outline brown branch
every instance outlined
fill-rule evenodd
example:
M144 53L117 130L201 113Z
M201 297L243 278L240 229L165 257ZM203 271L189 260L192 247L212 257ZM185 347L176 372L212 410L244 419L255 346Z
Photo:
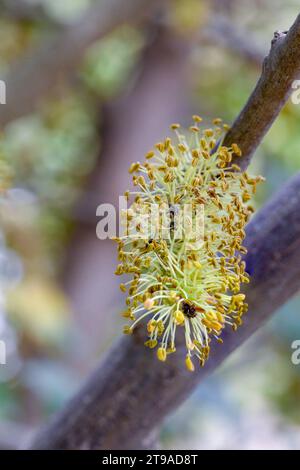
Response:
M233 124L232 128L225 137L224 141L224 145L230 146L234 142L240 146L243 154L243 158L236 161L244 168L248 165L253 154L276 118L292 92L292 83L298 76L300 72L300 15L299 15L287 34L283 33L279 34L275 32L270 52L263 62L262 73L260 78L255 88L243 109Z
M39 104L41 100L53 93L60 80L66 81L73 76L75 69L80 63L87 47L96 40L102 37L121 24L138 20L147 16L159 2L159 0L129 0L125 2L121 0L103 0L90 7L80 20L64 28L35 50L29 55L13 66L5 79L7 91L7 104L0 109L0 126L2 127L12 120L34 111Z
M149 436L162 421L164 417L185 399L197 384L218 366L235 349L251 336L288 298L296 293L300 286L300 213L298 208L300 203L300 176L298 176L268 204L264 207L248 226L246 244L249 250L246 260L252 279L247 294L250 310L245 319L245 324L236 333L227 330L224 334L224 345L215 345L211 357L203 370L191 374L183 367L184 349L180 344L177 352L165 365L154 359L153 352L143 348L144 331L138 330L134 336L121 339L109 353L106 359L79 393L37 438L31 447L46 449L61 449L136 448L145 446ZM273 46L260 79L247 104L226 137L226 143L237 142L243 149L245 166L289 95L292 81L297 76L300 62L300 18L299 16L287 36L279 39Z
M288 298L296 293L300 286L300 175L298 175L261 210L248 225L246 243L249 250L246 260L252 279L247 292L247 300L249 304L249 312L246 316L244 325L236 332L224 330L224 345L214 344L212 354L204 368L193 374L184 369L184 347L179 346L177 354L169 357L167 363L161 363L154 358L154 353L143 347L145 336L144 330L138 330L134 336L121 339L109 353L106 359L79 393L65 408L45 431L40 434L33 445L33 448L50 449L96 449L135 448L143 446L150 433L162 422L163 418L184 400L199 382L215 369L235 349L250 337Z

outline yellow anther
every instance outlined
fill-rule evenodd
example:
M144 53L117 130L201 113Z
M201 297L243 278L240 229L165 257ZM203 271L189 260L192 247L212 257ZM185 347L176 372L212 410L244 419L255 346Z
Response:
M161 347L159 349L158 347L157 353L157 357L160 361L165 362L167 357L167 353L165 348Z
M149 151L145 156L146 159L150 159L154 157L155 155L156 154L152 151Z
M204 132L205 136L210 137L212 137L214 135L214 131L211 129L208 129L204 130Z
M184 323L185 319L184 315L182 311L176 310L178 311L175 311L174 315L174 319L177 325L182 325Z
M212 121L214 125L220 125L222 123L222 119L218 118L214 118L216 119L212 119L214 120Z
M133 332L132 328L130 326L126 325L125 327L124 325L123 332L124 334L131 335Z
M195 368L190 356L188 355L187 354L185 361L186 366L189 371L193 372L195 369Z
M138 162L134 163L132 163L129 169L129 173L131 174L139 170L140 166L140 163Z
M157 340L147 340L144 344L151 349L155 348L157 345Z
M193 115L192 117L195 122L199 123L203 121L203 119L198 115Z
M233 151L235 155L239 157L240 156L242 155L242 152L239 146L235 143L233 143L232 146L231 145Z

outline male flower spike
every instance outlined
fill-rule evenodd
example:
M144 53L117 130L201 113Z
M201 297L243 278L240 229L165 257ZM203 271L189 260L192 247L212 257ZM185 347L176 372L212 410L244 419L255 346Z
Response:
M156 144L155 149L147 154L145 163L133 163L129 171L133 176L133 183L138 190L124 193L128 200L133 198L132 204L126 212L127 221L136 221L136 236L127 233L117 239L120 264L116 271L117 276L127 273L132 277L129 281L120 285L121 290L129 293L126 300L127 308L122 315L132 321L131 325L124 328L125 333L130 334L141 320L146 320L148 337L145 345L151 348L157 347L157 358L165 362L168 356L176 351L176 333L183 328L187 353L185 362L188 370L193 371L195 356L203 366L209 354L212 336L222 343L221 334L227 323L235 330L242 324L242 318L247 310L244 294L240 293L240 284L250 282L242 256L247 251L242 245L245 235L244 227L254 209L248 203L263 177L251 177L232 162L233 154L240 156L241 152L236 144L226 147L219 143L226 126L218 119L213 120L213 128L200 130L199 124L203 120L198 116L193 116L194 124L184 133L178 124L171 125L176 137ZM204 208L204 233L203 244L193 246L185 236L176 238L174 228L174 207L189 204L194 212L202 204ZM153 236L149 238L141 237L143 225L138 222L139 207L147 208L152 204L168 206L169 215L169 237Z

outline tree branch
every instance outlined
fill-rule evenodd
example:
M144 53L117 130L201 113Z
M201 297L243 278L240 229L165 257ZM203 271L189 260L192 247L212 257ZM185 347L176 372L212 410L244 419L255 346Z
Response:
M279 34L276 32L273 38L270 52L263 62L262 73L258 82L248 101L224 139L224 145L230 146L234 142L238 144L242 150L243 156L241 160L238 156L236 161L243 169L247 167L255 151L288 99L292 91L292 83L298 76L300 72L300 15L299 15L287 34L283 33Z
M253 219L248 226L246 244L249 250L246 260L248 270L251 274L251 282L246 293L250 311L245 317L245 323L236 333L228 329L224 331L224 345L214 344L210 358L204 368L192 374L184 368L185 349L183 344L177 348L177 352L169 357L167 363L161 363L154 358L154 353L143 346L145 335L144 329L138 330L134 336L121 339L109 353L103 363L84 387L46 429L39 435L34 443L32 448L45 449L114 449L143 447L150 433L162 422L163 418L184 400L198 384L222 362L235 349L250 337L288 298L296 293L300 286L300 173L267 204Z
M12 120L34 111L42 99L54 92L56 84L62 79L66 82L74 72L81 60L87 47L96 40L102 37L121 24L138 20L147 16L159 2L159 0L115 0L102 0L90 7L80 20L60 30L52 37L26 57L12 67L5 80L7 91L7 104L0 109L0 126L4 126Z
M126 337L118 341L102 364L78 394L37 438L31 447L42 449L63 449L136 448L145 446L149 436L168 414L187 397L194 387L219 365L235 349L251 336L288 298L296 293L300 286L300 174L254 217L247 228L246 246L249 250L246 261L252 279L247 292L247 300L250 307L243 326L235 333L227 329L224 333L224 345L215 344L210 359L203 369L191 375L183 365L185 353L183 345L179 345L176 355L170 356L164 365L153 358L153 352L143 347L145 332L139 328L133 337ZM242 147L244 157L242 165L246 166L255 150L290 94L292 81L298 74L300 62L300 18L299 16L287 36L279 38L274 44L264 66L262 75L248 102L224 140L227 145L235 141Z

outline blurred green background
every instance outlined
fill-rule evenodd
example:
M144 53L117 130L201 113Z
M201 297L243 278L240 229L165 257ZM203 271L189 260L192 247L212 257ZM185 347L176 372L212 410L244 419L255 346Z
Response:
M164 137L171 122L178 121L187 124L192 114L196 112L208 120L218 116L230 124L245 103L259 76L263 58L268 52L274 30L287 30L298 14L299 2L291 0L170 0L165 9L149 19L119 26L101 38L91 41L69 76L53 80L53 88L37 103L36 110L9 120L1 130L0 151L0 338L7 343L7 366L0 366L0 448L17 447L72 395L121 331L122 320L118 317L123 301L113 275L115 260L114 245L96 239L96 206L102 202L115 202L128 183L126 169L131 161L139 160L155 141ZM300 298L294 298L275 315L272 321L233 355L165 424L161 432L161 445L165 448L195 449L252 448L300 448L300 367L291 363L291 342L300 338ZM15 64L33 56L39 47L77 22L94 2L86 0L38 0L28 3L24 13L19 3L9 1L0 2L0 78L5 78ZM300 169L300 140L299 129L300 107L288 102L257 153L249 170L264 175L268 180L259 189L256 200L257 209L292 175ZM34 87L42 69L38 69L32 83L24 83L24 87ZM6 113L6 105L0 105L0 113Z

